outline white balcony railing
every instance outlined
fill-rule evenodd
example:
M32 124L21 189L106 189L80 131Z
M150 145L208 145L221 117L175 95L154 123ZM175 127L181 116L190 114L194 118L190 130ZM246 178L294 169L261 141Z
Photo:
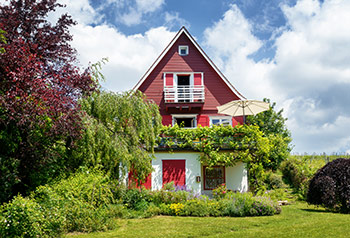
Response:
M185 102L183 103L190 102L188 103L197 102L204 102L205 96L204 90L204 86L200 85L196 86L165 86L164 89L164 98L166 103L174 103Z

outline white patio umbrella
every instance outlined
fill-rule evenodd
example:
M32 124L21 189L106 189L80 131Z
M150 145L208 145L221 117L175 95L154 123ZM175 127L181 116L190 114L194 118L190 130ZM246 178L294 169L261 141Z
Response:
M269 109L269 103L261 101L253 100L235 100L222 105L217 107L219 115L220 114L226 114L234 117L239 116L243 116L244 120L244 124L245 122L245 116L248 115L255 115L261 112L266 111Z

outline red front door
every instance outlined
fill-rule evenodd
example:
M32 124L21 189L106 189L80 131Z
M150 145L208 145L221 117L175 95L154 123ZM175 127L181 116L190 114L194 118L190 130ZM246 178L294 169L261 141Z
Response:
M185 180L185 160L164 160L162 161L163 169L163 185L172 181L174 181L175 186L176 185L181 186L185 185L186 181Z

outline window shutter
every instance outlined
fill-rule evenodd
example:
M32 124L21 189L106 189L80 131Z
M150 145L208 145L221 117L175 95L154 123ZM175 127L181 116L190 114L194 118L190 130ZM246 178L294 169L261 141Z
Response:
M194 73L193 78L193 82L194 86L193 91L193 98L194 102L196 102L203 101L204 97L203 87L203 74L201 73Z
M165 86L174 86L174 75L171 73L165 73Z
M203 85L202 74L200 73L195 73L194 76L194 85L197 86L201 86Z

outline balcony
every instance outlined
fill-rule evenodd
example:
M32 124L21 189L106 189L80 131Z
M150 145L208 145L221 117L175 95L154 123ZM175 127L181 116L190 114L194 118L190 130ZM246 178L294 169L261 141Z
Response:
M164 89L164 97L165 103L176 103L174 104L181 103L204 103L205 96L204 85L191 85L193 86L185 85L181 85L176 86L165 86Z

